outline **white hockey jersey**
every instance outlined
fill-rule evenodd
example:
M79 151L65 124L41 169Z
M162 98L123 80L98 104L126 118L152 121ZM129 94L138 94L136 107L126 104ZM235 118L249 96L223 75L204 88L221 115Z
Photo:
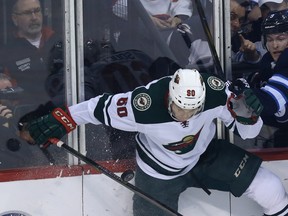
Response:
M162 179L171 179L183 175L193 168L215 135L216 130L215 121L218 118L223 121L225 125L233 130L236 126L240 135L243 139L256 137L263 125L261 117L255 125L243 125L235 121L231 115L226 105L227 100L230 93L227 89L224 82L216 77L208 74L201 74L206 85L206 97L204 111L192 117L187 122L179 122L174 120L170 115L167 108L169 84L171 77L165 77L151 82L146 86L139 87L132 91L113 95L105 94L96 97L76 105L69 107L70 112L73 118L78 125L87 123L100 124L104 124L121 130L139 132L136 136L137 143L137 152L136 157L137 163L142 170L151 176Z

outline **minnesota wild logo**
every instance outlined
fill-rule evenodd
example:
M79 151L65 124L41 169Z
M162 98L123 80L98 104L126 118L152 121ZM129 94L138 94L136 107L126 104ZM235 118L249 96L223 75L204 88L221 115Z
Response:
M224 89L225 85L225 83L220 79L214 76L210 76L207 80L207 82L211 89L216 90L220 90Z
M152 102L151 98L148 94L144 93L139 93L141 94L136 95L134 99L133 100L133 105L136 109L140 111L144 111L148 109L149 109L149 106L150 108Z
M171 151L173 151L177 154L184 154L193 150L201 132L203 127L202 127L198 133L194 135L190 135L186 136L180 141L168 144L169 145L163 145L164 147L165 148Z

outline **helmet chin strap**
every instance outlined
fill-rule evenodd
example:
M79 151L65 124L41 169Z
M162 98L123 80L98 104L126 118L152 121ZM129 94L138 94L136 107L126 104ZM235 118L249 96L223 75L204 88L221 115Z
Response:
M174 116L171 108L172 102L173 102L171 97L170 96L169 94L168 99L168 111L170 115L174 120L178 121L178 119Z
M172 103L173 101L171 97L169 95L168 97L168 111L170 115L174 120L179 121L173 114L173 112L171 108ZM190 118L200 113L204 110L204 103L199 107L198 107L196 112L192 115L191 114Z

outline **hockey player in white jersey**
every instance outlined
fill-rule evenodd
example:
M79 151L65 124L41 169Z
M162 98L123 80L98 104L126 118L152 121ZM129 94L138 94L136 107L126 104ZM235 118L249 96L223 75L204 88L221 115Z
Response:
M244 195L255 201L262 207L265 215L281 216L288 215L288 199L287 194L279 178L268 170L261 167L261 159L254 155L224 140L215 139L216 126L214 121L219 118L227 127L236 132L244 139L257 137L263 123L259 116L263 108L258 99L250 89L244 89L240 95L236 96L228 88L222 80L209 74L201 74L195 69L179 69L171 76L167 76L125 93L113 94L104 94L64 109L56 108L52 113L30 122L24 123L21 132L21 137L33 144L43 144L51 138L56 138L60 139L79 125L88 123L103 124L125 131L136 131L137 149L136 157L137 163L135 185L155 198L174 209L178 210L178 200L181 193L189 187L201 187L208 193L213 189L230 192L237 197ZM153 205L137 195L134 195L133 212L135 216L161 216L168 215L164 211Z

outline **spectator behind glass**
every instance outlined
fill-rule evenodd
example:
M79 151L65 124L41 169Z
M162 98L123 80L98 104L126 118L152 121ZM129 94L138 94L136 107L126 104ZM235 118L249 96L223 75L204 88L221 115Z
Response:
M178 1L170 0L139 0L150 17L155 26L160 30L161 35L165 42L169 43L171 35L176 26L185 20L192 16L192 0L176 0ZM113 7L113 11L115 15L124 19L128 19L127 6L127 0L117 0ZM147 27L140 22L138 28L141 29L141 33L143 37L142 41L141 39L142 44L145 39L149 45L151 43L151 36L149 31L147 31ZM148 53L144 48L144 52Z
M192 14L192 1L190 0L180 0L176 1L166 0L158 0L154 1L148 0L140 0L142 4L148 13L150 15L153 22L159 29L173 28L175 27L184 20L188 19Z
M202 25L201 19L198 13L198 11L194 1L192 6L193 10L193 16L190 17L182 22L182 25L178 26L178 29L174 30L170 38L169 42L169 46L173 53L175 57L177 62L181 67L198 68L199 64L200 66L206 65L210 66L213 63L211 59L211 54L206 38L207 38ZM205 0L207 1L201 1L208 25L211 26L212 22L212 12L213 6L211 1Z
M179 65L183 67L190 67L194 68L196 64L197 65L204 64L208 66L213 64L208 44L206 40L206 36L203 29L199 15L194 15L190 18L183 22L188 25L192 34L189 36L192 43L190 45L185 42L181 34L176 30L172 35L170 44L169 44L174 53ZM232 61L238 63L243 62L252 63L256 63L260 61L261 57L266 51L262 46L260 42L256 44L249 40L244 37L241 32L242 28L241 27L245 20L246 12L244 7L239 4L236 0L230 0L230 13L231 19L230 21L231 27ZM209 26L210 24L211 20L207 18ZM209 13L209 9L206 9L207 13Z
M15 126L14 121L15 116L13 111L15 106L13 105L17 104L17 100L21 97L22 92L20 87L12 87L11 78L4 73L0 73L0 137L1 135L0 144L0 155L1 161L0 166L0 170L7 169L25 167L30 167L35 164L35 161L37 161L37 165L47 165L47 160L45 156L40 152L40 148L36 148L33 146L27 145L27 143L22 141L19 137Z
M52 100L50 93L52 81L48 82L50 86L47 85L47 77L57 72L59 60L63 61L63 56L58 56L58 49L60 38L51 28L43 25L43 19L42 8L39 0L14 0L12 1L7 1L12 22L8 29L11 29L8 35L7 42L1 51L1 55L0 59L1 63L4 67L4 73L10 76L13 82L13 87L20 86L23 90L21 97L17 98L17 103L13 108L13 123L18 123L21 118L32 119L44 114L54 107L54 98L59 98L54 95ZM55 163L66 163L66 154L55 148L49 149L50 152L61 156L56 161L50 160L51 156L48 157L45 150L43 150L44 154L38 150L34 157L39 157L39 160L36 160L32 163L38 165L42 163L46 164ZM10 132L8 139L13 137ZM2 132L1 137L7 134ZM63 105L58 103L57 105Z
M232 56L232 61L235 62L239 62L256 63L260 61L262 57L266 52L266 51L262 46L261 42L252 42L242 31L242 26L246 18L246 9L235 0L231 0L230 3L230 12L231 34Z
M51 65L50 63L50 51L59 40L59 39L51 28L43 26L43 17L41 5L39 0L15 0L9 2L11 5L11 15L12 21L15 27L12 34L8 39L7 43L2 50L3 62L5 73L9 74L15 83L16 83L24 89L22 101L24 103L45 103L50 99L45 89L45 81L47 77L53 70L53 60Z

